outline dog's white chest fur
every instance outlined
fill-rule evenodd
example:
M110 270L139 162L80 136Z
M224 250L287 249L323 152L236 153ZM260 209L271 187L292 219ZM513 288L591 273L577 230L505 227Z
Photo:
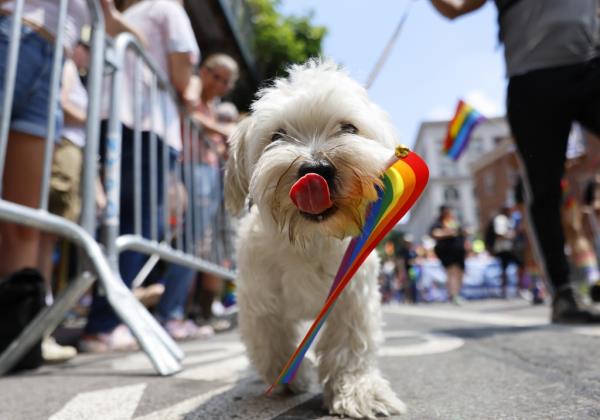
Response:
M273 231L273 227L265 226L257 212L253 211L241 221L238 249L238 258L241 269L238 287L241 293L264 294L271 305L258 307L259 311L271 312L275 311L283 316L298 320L307 320L314 319L325 302L347 246L351 239L341 240L325 237L318 238L302 247L294 246L284 234L278 234ZM344 293L356 293L356 289L377 289L378 257L373 253L361 268L355 279L351 281ZM256 301L260 301L262 297L256 296ZM255 272L251 267L260 269Z

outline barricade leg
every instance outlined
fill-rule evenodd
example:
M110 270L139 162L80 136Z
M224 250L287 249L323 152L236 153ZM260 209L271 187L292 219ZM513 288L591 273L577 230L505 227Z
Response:
M162 375L171 375L181 370L180 360L183 354L176 344L141 304L124 284L118 275L113 273L106 258L97 242L81 227L44 211L0 200L0 215L2 219L51 232L69 238L82 247L90 259L102 284L107 291L107 298L124 323L128 326L157 371ZM68 309L93 281L89 276L77 281L62 294L51 307L41 312L23 332L0 356L0 375L5 373L48 331L60 321Z

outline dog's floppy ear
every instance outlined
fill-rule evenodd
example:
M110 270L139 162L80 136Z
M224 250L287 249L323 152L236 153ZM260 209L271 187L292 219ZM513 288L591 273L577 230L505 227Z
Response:
M249 175L248 173L249 165L247 153L247 139L252 122L252 117L247 117L239 123L236 129L228 140L230 153L226 166L225 175L225 203L228 210L234 215L238 215L243 208L248 193L249 185Z

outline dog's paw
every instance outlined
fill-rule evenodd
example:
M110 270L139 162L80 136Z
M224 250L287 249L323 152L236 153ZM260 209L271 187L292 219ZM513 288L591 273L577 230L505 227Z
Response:
M288 389L295 394L299 394L311 391L312 385L316 383L316 377L313 365L311 361L307 359L304 359L299 369L298 370L294 379L291 383L287 384Z
M305 358L299 368L293 380L289 383L276 385L272 390L273 394L299 394L317 390L312 387L317 386L316 375L313 363L307 358ZM264 376L263 378L267 384L275 383L279 374L279 369L274 369Z
M330 413L343 416L347 416L355 418L368 418L373 419L378 415L389 416L395 414L401 414L406 412L406 405L399 399L398 399L387 381L382 378L377 374L371 374L362 376L348 375L343 377L328 386L325 392L325 397Z

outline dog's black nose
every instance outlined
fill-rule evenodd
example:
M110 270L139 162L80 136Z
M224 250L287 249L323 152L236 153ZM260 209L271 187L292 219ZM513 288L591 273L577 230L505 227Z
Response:
M334 180L336 173L335 167L327 160L319 160L317 161L305 162L299 167L298 174L298 179L309 173L315 173L323 177L326 181L330 189L333 189L334 185Z

